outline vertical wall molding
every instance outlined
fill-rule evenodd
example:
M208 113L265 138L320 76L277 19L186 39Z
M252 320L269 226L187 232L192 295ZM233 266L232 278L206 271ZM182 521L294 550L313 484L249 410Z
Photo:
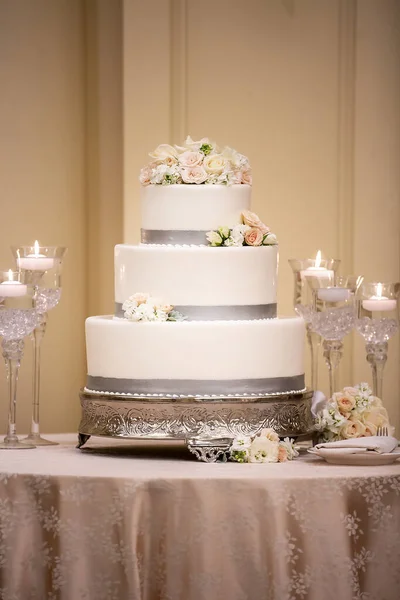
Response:
M355 140L355 97L356 75L356 34L357 0L339 0L338 9L338 88L337 175L337 208L338 212L337 225L337 241L338 255L341 259L341 265L340 272L344 275L354 273L354 190ZM353 340L351 336L346 342L346 352L341 371L342 382L347 385L351 384L353 373Z
M170 3L170 138L173 143L181 143L188 134L187 95L187 54L188 50L187 39L187 0L171 0Z

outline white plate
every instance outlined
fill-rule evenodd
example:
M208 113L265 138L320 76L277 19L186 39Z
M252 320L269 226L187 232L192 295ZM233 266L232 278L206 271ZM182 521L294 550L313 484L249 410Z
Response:
M368 465L388 465L393 463L400 458L400 446L389 453L379 453L372 451L355 454L342 454L339 450L319 449L310 448L308 451L312 454L320 457L330 464L343 465L370 466Z

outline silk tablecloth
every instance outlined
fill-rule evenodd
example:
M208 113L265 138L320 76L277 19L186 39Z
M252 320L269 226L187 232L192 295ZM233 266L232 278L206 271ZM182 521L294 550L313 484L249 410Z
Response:
M51 436L62 445L31 450L0 451L0 600L232 600L400 600L400 463L382 467L342 467L325 464L321 459L308 455L290 463L257 465L199 463L178 443L149 444L91 438L84 450L75 449L76 435Z

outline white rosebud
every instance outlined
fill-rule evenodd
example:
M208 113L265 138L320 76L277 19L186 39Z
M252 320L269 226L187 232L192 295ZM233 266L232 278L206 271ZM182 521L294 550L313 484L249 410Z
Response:
M207 240L210 242L211 246L221 246L223 241L218 231L208 231L206 235Z
M221 236L223 238L227 238L230 236L230 232L231 232L230 228L226 227L220 227L218 230L218 232Z
M270 233L266 235L263 240L262 245L275 245L278 243L277 238L275 234Z

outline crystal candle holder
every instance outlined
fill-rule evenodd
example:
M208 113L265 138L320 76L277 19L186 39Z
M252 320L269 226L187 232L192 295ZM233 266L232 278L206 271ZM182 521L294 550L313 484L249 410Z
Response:
M35 448L34 444L22 444L18 439L16 431L17 384L20 364L23 356L24 346L24 337L30 334L38 324L40 318L34 307L33 297L34 293L32 286L27 285L22 279L21 273L10 270L6 272L0 272L0 336L2 336L2 344L3 356L6 365L9 393L9 405L7 434L0 445L0 449L18 449Z
M333 281L341 260L329 258L322 260L320 250L315 259L289 259L289 263L292 269L294 280L294 292L293 301L295 312L305 320L306 324L307 341L310 349L311 359L311 387L314 391L318 389L318 354L320 342L320 336L311 329L312 297L311 287L309 284L311 279L322 283L331 284Z
M337 377L338 369L343 353L343 338L353 329L355 320L355 297L354 293L350 287L337 285L320 287L318 283L314 281L313 294L313 305L310 325L311 329L323 339L324 358L329 370L329 376L330 398L338 388L337 383Z
M18 267L24 275L24 280L34 287L34 306L41 319L32 335L34 354L32 421L30 434L21 442L33 443L37 445L54 445L57 444L40 436L39 415L40 389L40 361L41 345L46 329L48 312L57 306L61 297L61 280L63 259L67 250L63 247L53 246L40 246L37 241L33 246L12 247L12 251Z
M365 342L367 360L372 369L373 389L374 395L382 399L384 369L388 354L388 340L397 333L399 326L399 283L365 283L360 289L357 300L357 309L356 330L363 338Z

